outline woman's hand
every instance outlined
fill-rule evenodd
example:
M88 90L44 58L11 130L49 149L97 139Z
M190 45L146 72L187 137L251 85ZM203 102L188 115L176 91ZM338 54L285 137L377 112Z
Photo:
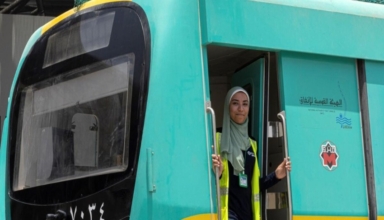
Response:
M220 155L218 155L212 154L212 167L214 172L216 172L216 168L218 168L219 174L219 176L221 176L223 171L223 167L222 162Z
M281 164L277 167L275 171L276 177L278 179L282 179L287 176L287 171L291 171L291 163L289 157L288 158L284 158L284 159Z

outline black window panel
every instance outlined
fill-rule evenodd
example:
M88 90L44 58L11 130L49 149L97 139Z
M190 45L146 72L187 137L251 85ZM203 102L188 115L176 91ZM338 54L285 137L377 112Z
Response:
M9 156L8 165L9 176L13 177L15 158L15 148L17 136L18 115L21 98L20 94L25 87L81 67L131 53L135 54L135 65L132 87L131 113L130 123L129 160L128 167L125 172L95 176L31 188L18 191L10 191L12 215L16 220L29 215L31 219L43 219L47 213L54 213L58 205L69 213L69 205L84 198L91 197L98 193L108 202L115 195L120 195L115 197L115 210L102 217L106 219L115 219L125 217L129 212L134 186L134 179L143 126L149 76L150 40L148 23L144 13L139 6L131 2L119 2L101 5L81 11L64 20L44 34L34 45L25 60L20 72L12 102L12 112L10 116ZM111 12L115 12L115 16L110 43L108 47L80 55L42 69L48 37L53 34L83 19ZM13 178L10 179L10 186L13 186ZM121 183L124 187L117 186ZM19 210L23 210L22 215Z

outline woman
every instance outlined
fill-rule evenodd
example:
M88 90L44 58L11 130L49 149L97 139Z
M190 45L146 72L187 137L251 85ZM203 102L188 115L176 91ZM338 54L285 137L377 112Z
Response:
M221 211L223 220L248 220L252 219L257 220L261 219L259 196L259 192L272 186L282 179L286 176L286 170L291 171L291 164L288 158L284 159L274 172L261 179L256 155L257 143L248 136L248 116L250 100L246 91L240 87L233 87L227 94L225 101L223 121L223 129L222 134L217 133L217 142L220 155L212 155L213 168L217 168L220 176L221 200Z

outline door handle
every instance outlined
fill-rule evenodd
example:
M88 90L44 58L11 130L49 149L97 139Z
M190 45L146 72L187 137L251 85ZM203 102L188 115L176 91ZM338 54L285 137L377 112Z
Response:
M282 123L280 122L273 121L269 121L268 124L268 138L276 138L281 137L285 134L283 134Z
M218 154L217 149L216 130L216 123L215 114L214 109L209 106L207 106L206 109L207 112L211 114L212 118L212 127L213 145L213 150L215 155L217 155ZM221 220L221 210L220 191L220 185L219 180L220 182L219 172L219 168L217 167L216 166L215 171L216 186L217 202L217 212L218 220Z
M288 157L288 148L287 135L286 122L286 118L285 111L281 111L283 112L278 113L277 117L282 121L283 132L284 144L284 155L287 159ZM290 185L290 175L288 171L286 176L287 180L288 196L288 219L291 220L292 220L292 207Z

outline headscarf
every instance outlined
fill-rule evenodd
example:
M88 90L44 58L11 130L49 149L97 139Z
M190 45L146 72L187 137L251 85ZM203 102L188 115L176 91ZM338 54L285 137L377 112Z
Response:
M239 92L243 92L247 97L249 102L250 102L248 93L244 89L240 87L234 87L229 90L226 96L224 108L223 124L223 128L221 138L221 143L220 147L222 156L231 162L234 170L234 175L237 175L245 169L245 164L244 156L242 151L246 151L250 146L250 142L248 134L248 116L243 124L238 124L231 119L229 109L231 100L234 95Z

